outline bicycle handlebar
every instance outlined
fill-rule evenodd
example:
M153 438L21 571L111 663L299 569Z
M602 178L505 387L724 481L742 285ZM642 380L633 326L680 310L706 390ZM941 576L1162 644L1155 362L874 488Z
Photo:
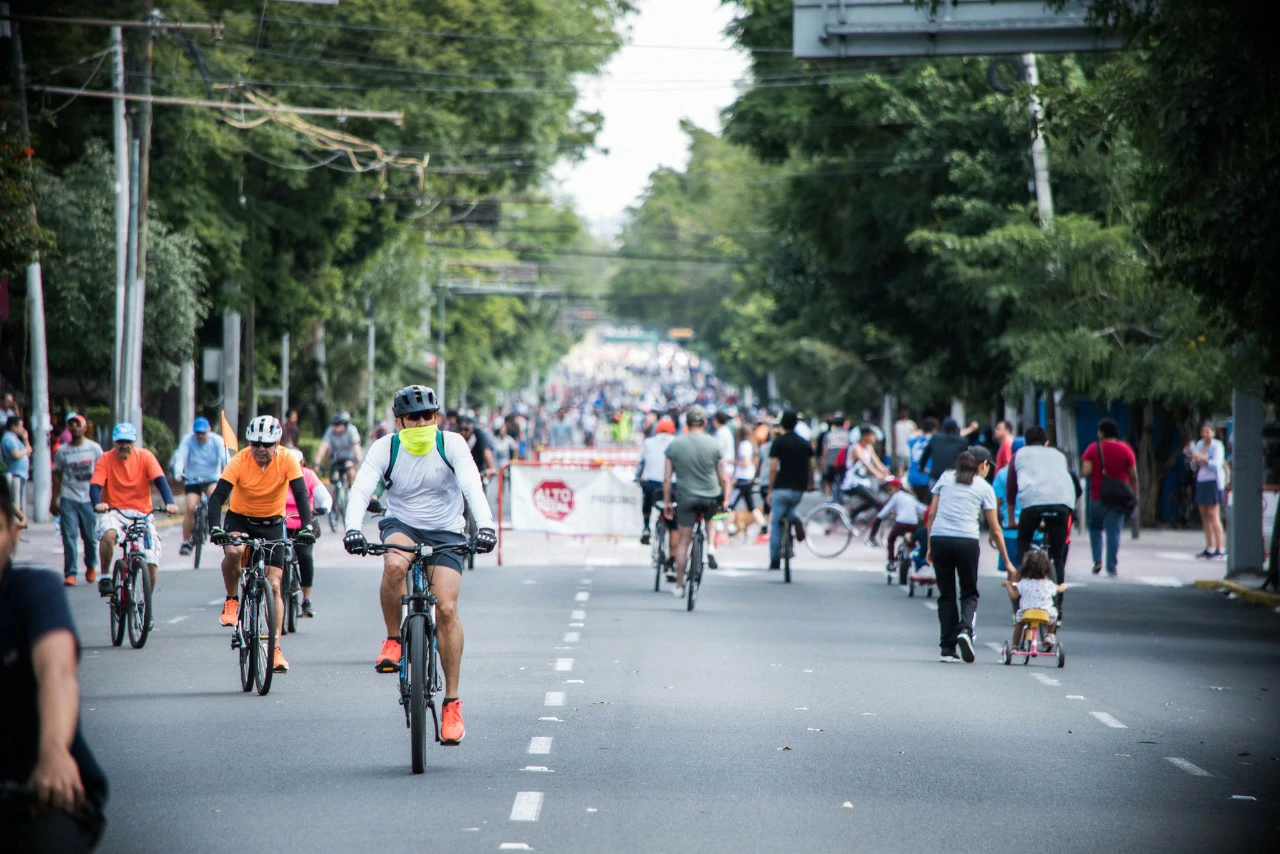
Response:
M239 534L228 534L228 540L227 545L237 546L241 545L262 548L273 547L285 545L293 545L293 540L287 537L279 540L270 540L259 538L252 538Z
M448 552L463 555L472 553L475 549L474 543L468 541L467 543L435 547L425 544L419 544L412 546L406 546L394 543L368 544L359 552L368 556L379 556L384 555L393 550L421 557L425 557L432 554Z

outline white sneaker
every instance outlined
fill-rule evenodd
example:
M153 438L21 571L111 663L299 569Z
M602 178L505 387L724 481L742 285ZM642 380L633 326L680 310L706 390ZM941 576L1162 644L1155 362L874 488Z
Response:
M685 587L683 586L673 587L673 597L677 599L683 599L685 595Z

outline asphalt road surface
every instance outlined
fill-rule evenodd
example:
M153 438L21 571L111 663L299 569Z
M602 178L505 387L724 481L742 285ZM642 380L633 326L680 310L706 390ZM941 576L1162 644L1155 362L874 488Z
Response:
M292 667L264 697L241 693L229 631L216 623L224 593L211 555L202 570L163 571L156 601L156 630L143 651L109 646L107 606L85 585L70 591L83 645L83 717L86 734L110 778L109 826L100 850L109 852L352 851L732 852L975 851L1273 851L1280 838L1280 617L1203 591L1093 582L1068 593L1064 670L1044 661L1002 666L993 650L1008 634L1009 606L995 576L983 576L976 664L940 664L934 599L911 597L876 573L836 570L802 554L789 587L774 573L734 568L708 574L696 612L653 588L651 570L633 565L554 565L555 541L537 538L509 551L505 568L487 559L464 579L462 609L467 638L462 681L467 737L459 747L429 746L427 774L413 776L396 678L372 670L383 634L377 603L380 562L343 555L334 536L318 545L316 616L283 643ZM33 547L24 559L60 560ZM180 565L171 539L167 565Z

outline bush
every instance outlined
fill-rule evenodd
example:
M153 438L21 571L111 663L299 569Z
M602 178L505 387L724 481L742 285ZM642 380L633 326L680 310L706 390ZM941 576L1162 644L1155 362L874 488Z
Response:
M177 445L174 435L168 426L161 419L143 415L143 444L152 451L160 463L162 467L168 470L171 457L176 449Z
M309 466L315 465L320 440L315 438L301 436L298 443L299 448L304 454Z

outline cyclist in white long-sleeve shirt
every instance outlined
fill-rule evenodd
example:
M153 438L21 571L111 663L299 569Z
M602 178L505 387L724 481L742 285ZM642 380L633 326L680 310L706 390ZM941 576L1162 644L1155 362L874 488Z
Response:
M477 522L476 550L486 554L496 546L495 526L477 469L466 442L460 434L438 430L435 418L439 408L435 390L414 384L397 392L392 403L397 432L375 441L366 454L350 491L343 546L352 554L363 554L368 542L361 530L367 505L380 484L386 486L382 499L387 512L379 524L380 541L408 546L425 543L433 547L465 543L464 498ZM463 564L461 556L445 552L429 557L431 567L446 567L449 571L432 573L431 582L437 601L438 645L445 678L445 698L442 708L441 737L444 744L458 744L465 734L458 691L464 637L457 607ZM410 557L394 550L385 555L380 597L387 635L374 667L380 673L398 673L403 652L399 638L402 600Z

